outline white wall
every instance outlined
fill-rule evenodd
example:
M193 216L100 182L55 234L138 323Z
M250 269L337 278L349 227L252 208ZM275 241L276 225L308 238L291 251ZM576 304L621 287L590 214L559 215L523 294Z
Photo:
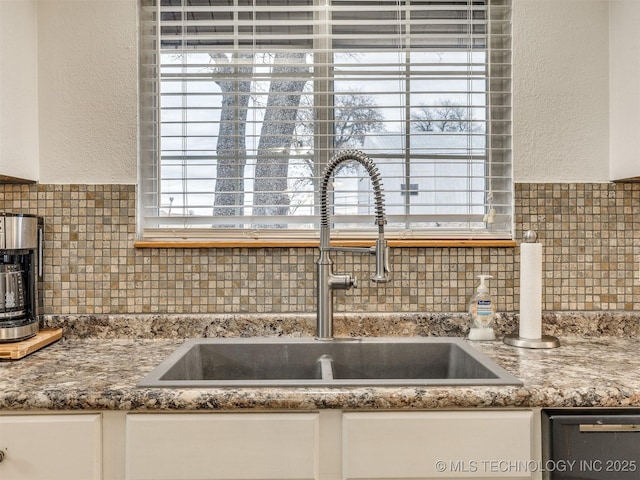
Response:
M39 42L38 46L40 114L40 182L45 183L136 183L137 119L137 27L136 0L39 0L38 7Z
M33 0L0 0L0 175L32 180L38 180L38 148L37 45L37 2Z
M136 137L137 75L136 0L38 0L39 67L40 181L46 183L136 183ZM609 179L608 154L608 0L514 0L514 143L514 179L519 182L603 182Z

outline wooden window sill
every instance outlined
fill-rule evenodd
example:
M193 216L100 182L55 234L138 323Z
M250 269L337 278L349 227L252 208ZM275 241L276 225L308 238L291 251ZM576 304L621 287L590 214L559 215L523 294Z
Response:
M211 248L318 248L319 240L282 241L256 240L247 240L195 241L176 240L174 241L140 240L134 242L134 247L139 249L154 248L160 249L171 248L184 249L195 248L200 249ZM480 239L455 239L411 240L398 240L388 239L388 246L395 248L427 247L432 248L461 248L486 247L509 248L518 246L515 240ZM375 243L370 240L332 240L332 246L346 246L350 247L361 246L370 246Z

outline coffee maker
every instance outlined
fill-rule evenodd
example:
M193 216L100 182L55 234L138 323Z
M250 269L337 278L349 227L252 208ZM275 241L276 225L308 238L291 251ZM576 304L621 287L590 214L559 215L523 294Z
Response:
M14 342L26 339L38 334L42 307L40 291L43 274L43 264L42 260L44 227L43 219L34 215L7 213L0 213L0 342Z

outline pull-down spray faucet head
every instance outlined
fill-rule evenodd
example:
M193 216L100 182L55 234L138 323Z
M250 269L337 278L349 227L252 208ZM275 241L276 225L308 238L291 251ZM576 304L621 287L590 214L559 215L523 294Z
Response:
M391 279L390 275L389 256L389 248L386 241L383 237L379 237L376 243L375 249L376 259L376 270L375 275L370 279L377 283L388 283Z

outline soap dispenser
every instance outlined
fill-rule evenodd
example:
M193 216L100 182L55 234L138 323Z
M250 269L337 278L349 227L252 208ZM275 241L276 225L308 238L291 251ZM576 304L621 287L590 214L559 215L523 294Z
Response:
M493 328L493 323L495 316L495 304L485 283L485 279L494 278L490 275L479 275L480 284L477 288L477 292L472 298L469 303L469 311L471 318L471 327L468 336L469 340L495 340L495 334Z

